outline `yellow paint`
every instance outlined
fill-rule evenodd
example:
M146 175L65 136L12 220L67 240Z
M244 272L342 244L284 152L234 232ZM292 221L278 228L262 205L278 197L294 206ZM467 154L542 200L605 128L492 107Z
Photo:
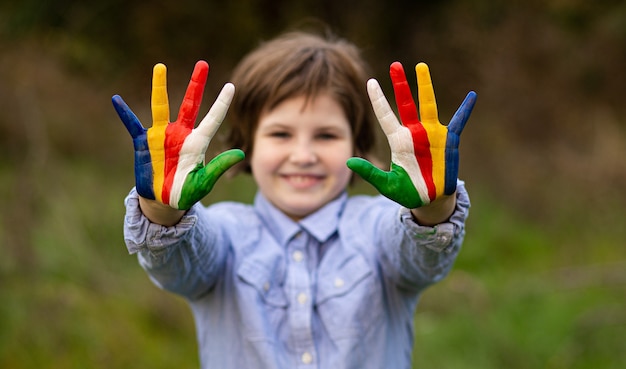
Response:
M152 92L151 103L153 124L147 133L147 137L153 168L153 186L156 199L162 203L162 191L164 180L165 151L164 149L165 133L169 120L169 106L166 82L166 68L164 64L158 63L153 70Z
M420 120L427 133L430 144L430 148L433 164L432 175L436 190L436 197L442 196L444 190L445 172L445 151L447 136L447 127L441 125L438 119L438 115L433 85L431 79L428 66L424 63L418 63L415 68L417 77Z

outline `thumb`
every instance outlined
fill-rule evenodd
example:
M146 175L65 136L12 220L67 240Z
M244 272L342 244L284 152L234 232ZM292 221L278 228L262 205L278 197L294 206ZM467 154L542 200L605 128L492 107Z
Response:
M375 166L370 162L362 158L354 157L348 159L346 163L349 169L350 169L357 174L366 181L377 187L382 184L387 182L388 173L380 169Z
M186 179L181 192L181 196L178 205L178 209L189 209L196 202L200 200L210 192L217 181L228 169L243 159L246 155L240 149L233 149L221 153L211 160L208 164L203 167L199 164L197 170L190 172Z
M392 162L390 171L386 172L376 167L367 160L360 158L350 158L346 163L348 167L372 185L384 196L408 208L416 208L423 205L427 202L422 199L404 168L395 164Z
M245 158L245 155L243 151L239 149L232 149L221 153L214 158L202 169L203 173L203 176L214 177L216 180L230 168Z

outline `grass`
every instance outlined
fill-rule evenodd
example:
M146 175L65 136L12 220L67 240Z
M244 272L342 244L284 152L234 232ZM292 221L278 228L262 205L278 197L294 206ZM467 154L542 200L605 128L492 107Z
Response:
M0 165L0 194L9 200L9 211L0 215L3 258L0 265L0 367L16 369L35 368L198 368L197 350L191 313L182 299L159 290L150 283L133 256L127 255L122 238L123 198L132 184L127 175L117 175L89 162L54 162L54 175L43 181L35 181L53 170L28 174L21 180L30 183L30 210L19 206L14 190L22 186L16 169ZM623 234L580 228L575 233L562 227L547 227L520 216L484 192L472 191L473 206L464 248L451 275L439 284L426 291L416 313L415 367L453 369L474 368L617 368L626 361L622 339L626 337L625 278L626 257L622 248ZM215 188L215 197L251 201L250 180L245 178L232 181L221 181ZM12 216L28 220L16 230ZM13 242L24 238L18 250Z
M626 362L626 355L623 349L623 339L626 335L626 307L624 299L626 288L626 259L621 246L623 238L617 233L599 232L592 237L594 243L588 243L584 228L575 234L557 229L549 231L518 216L478 193L473 198L472 219L468 223L468 236L454 270L446 280L426 292L416 315L416 341L414 355L415 368L606 368L619 368ZM592 226L587 232L596 231Z

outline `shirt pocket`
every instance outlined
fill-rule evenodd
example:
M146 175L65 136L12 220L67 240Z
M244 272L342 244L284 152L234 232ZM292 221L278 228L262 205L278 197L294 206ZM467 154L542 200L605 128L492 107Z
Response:
M278 327L285 318L288 305L288 301L281 285L281 281L276 278L276 273L267 268L264 265L248 260L242 262L237 271L238 280L236 283L236 291L240 318L243 324L244 333L249 340L272 340L271 332L267 332L268 327Z
M333 273L328 273L318 276L318 285L316 307L322 322L332 339L336 340L363 337L374 326L381 321L383 310L381 287L375 272L362 255L358 254L345 262Z
M248 261L244 261L239 268L237 273L241 281L254 288L263 302L269 305L279 307L284 307L288 304L286 296L278 280L272 278L275 273L273 273L263 266L254 262Z

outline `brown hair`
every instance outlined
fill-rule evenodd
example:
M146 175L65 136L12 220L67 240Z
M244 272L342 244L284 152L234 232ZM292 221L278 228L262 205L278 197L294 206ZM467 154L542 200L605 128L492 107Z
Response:
M253 139L261 113L272 109L282 102L293 97L304 96L308 99L322 93L329 93L342 107L351 126L354 141L355 155L365 156L373 150L375 137L374 129L375 123L366 89L368 67L361 57L359 51L353 44L330 35L325 36L297 31L290 32L262 44L246 56L235 69L231 80L237 89L229 111L230 131L227 141L229 147L242 149L249 157L253 148ZM247 158L235 172L240 170L250 173L249 162Z

